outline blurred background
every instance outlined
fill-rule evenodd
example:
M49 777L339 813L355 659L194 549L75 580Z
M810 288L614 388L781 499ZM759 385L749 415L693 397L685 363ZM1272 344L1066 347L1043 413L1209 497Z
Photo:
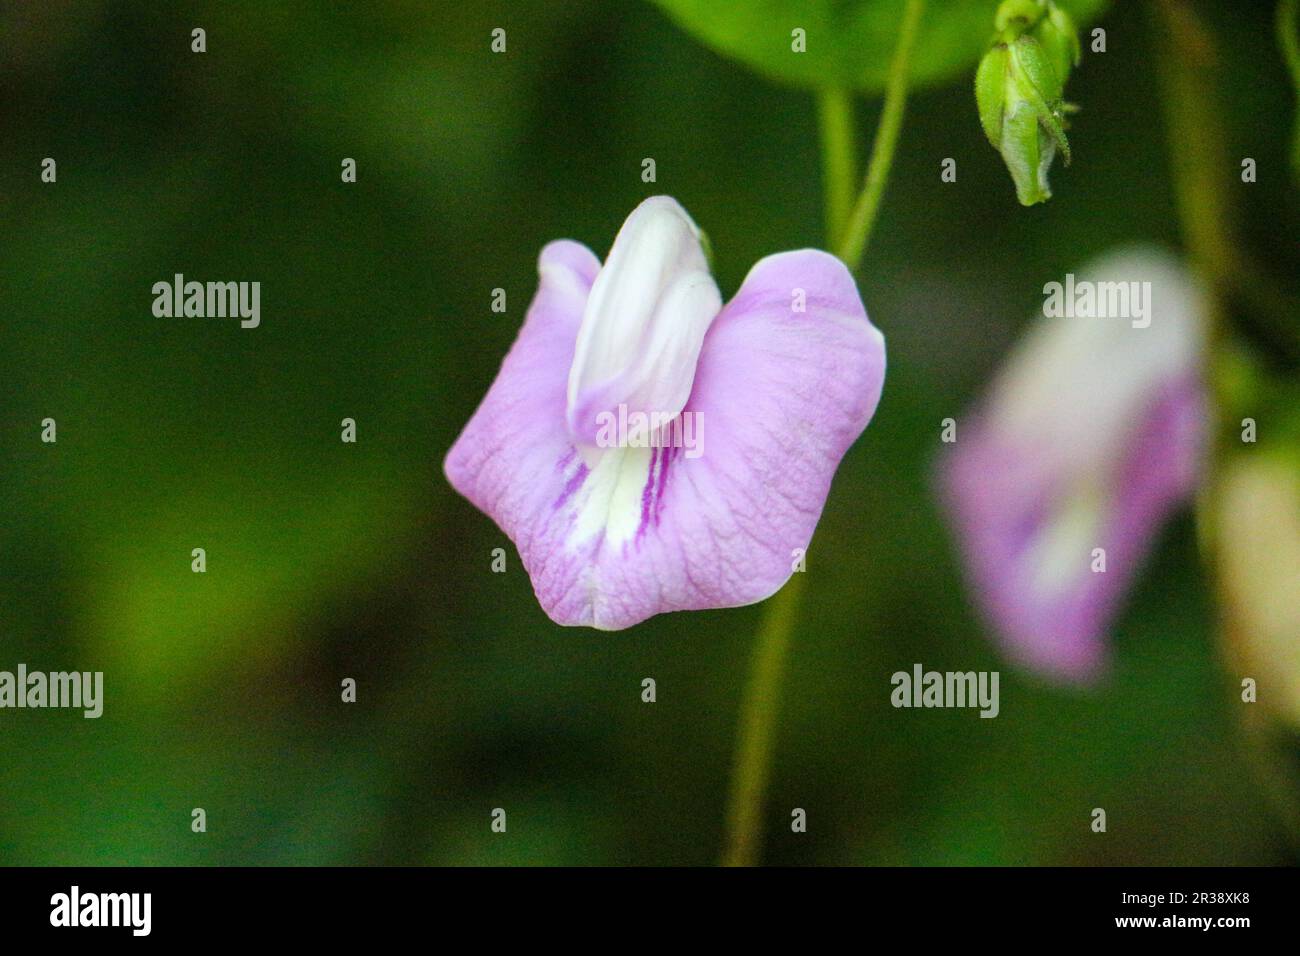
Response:
M556 627L544 616L509 541L445 483L440 462L495 375L535 288L537 252L551 238L577 238L603 256L628 211L650 193L673 194L710 235L724 297L763 254L824 243L815 102L701 46L645 0L161 4L46 0L0 7L0 211L8 234L0 249L0 669L105 671L105 713L0 710L0 864L711 864L718 856L738 709L760 608L661 616L620 634ZM768 808L767 862L789 864L1274 864L1298 859L1243 750L1190 512L1171 522L1115 625L1112 675L1093 689L1059 688L1007 666L971 606L931 482L941 419L965 411L1041 304L1041 286L1117 243L1180 244L1144 5L1123 0L1104 12L1108 53L1086 57L1072 79L1074 166L1054 169L1052 202L1024 210L977 121L969 75L916 91L859 288L889 345L890 375L879 414L841 466L810 553L806 603L789 662ZM1221 47L1230 155L1258 158L1259 179L1229 197L1252 256L1295 289L1300 203L1284 163L1295 105L1272 32L1272 3L1200 3ZM1002 670L1001 716L889 707L889 675L918 661L933 670ZM261 281L262 327L243 331L234 320L153 317L151 286L177 273L199 280ZM957 158L958 183L938 188L942 158ZM861 129L873 128L880 100L860 100ZM1107 808L1109 833L1089 831L1091 808ZM790 808L807 809L808 833L790 833ZM508 810L508 834L489 832L492 808ZM507 54L488 52L493 28L507 29ZM38 440L43 418L57 419L58 444ZM509 573L489 572L495 547L507 548ZM39 181L45 156L58 160L56 185ZM207 30L207 53L190 53L192 28ZM343 417L356 419L357 444L339 441ZM642 678L657 680L657 704L640 701ZM342 158L357 160L356 184L340 182ZM656 159L658 183L641 182L642 158ZM207 549L207 573L190 572L194 547ZM357 703L341 702L341 680L357 680ZM190 832L194 807L207 811L207 833ZM495 287L507 289L508 312L489 309Z

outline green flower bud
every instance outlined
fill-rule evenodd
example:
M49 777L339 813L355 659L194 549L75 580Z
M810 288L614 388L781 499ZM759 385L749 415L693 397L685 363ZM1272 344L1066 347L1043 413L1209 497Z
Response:
M1068 164L1071 156L1063 119L1070 108L1062 99L1064 82L1079 56L1078 36L1068 15L1047 0L1003 0L994 20L997 32L975 75L975 92L981 124L990 143L1000 151L1014 181L1022 206L1046 201L1051 195L1046 175L1059 149Z
M1081 55L1081 49L1077 30L1072 20L1066 12L1053 4L1049 4L1045 15L1032 30L1032 34L1043 47L1063 88L1067 81L1072 68L1078 65Z
M1016 36L1035 25L1044 14L1043 6L1036 0L1005 0L1000 5L995 15L995 28L1000 35L1010 30L1016 30Z

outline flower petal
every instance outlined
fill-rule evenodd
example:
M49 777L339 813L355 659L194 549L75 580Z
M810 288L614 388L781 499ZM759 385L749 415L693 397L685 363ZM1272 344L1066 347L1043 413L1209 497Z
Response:
M448 456L447 473L454 486L495 519L517 545L542 607L557 623L620 629L664 611L741 605L761 600L780 588L792 572L794 550L808 547L838 462L874 413L884 380L884 339L868 320L848 269L825 252L805 251L771 256L754 266L741 289L710 326L681 421L694 422L696 446L608 448L590 466L572 445L563 413L567 370L575 339L564 346L560 329L575 328L580 309L550 286L543 253L543 282L521 335L487 397ZM806 312L793 308L806 298Z
M443 468L452 486L498 524L524 552L531 547L537 516L555 499L556 462L574 454L565 423L566 381L582 312L600 264L594 253L579 243L563 240L547 244L539 258L539 287L520 332L489 391L448 454Z
M1268 691L1259 695L1260 705L1300 730L1300 578L1300 469L1289 454L1254 450L1254 446L1245 445L1251 449L1228 459L1222 470L1218 491L1211 502L1217 539L1225 632L1234 657L1243 663L1240 673L1255 675L1261 687L1267 685Z
M600 416L623 406L630 411L673 418L681 411L689 395L705 333L722 306L720 294L710 274L698 227L675 199L657 195L642 202L626 219L593 285L578 334L568 385L568 423L575 440L582 446L594 446Z
M1201 335L1201 304L1189 276L1169 257L1144 251L1110 255L1087 271L1085 281L1150 281L1149 328L1120 317L1047 318L1040 321L1010 358L980 408L959 426L957 441L942 462L943 489L976 597L1015 659L1047 675L1073 680L1093 679L1105 663L1105 632L1162 523L1195 487L1206 430L1206 400L1198 366ZM1104 571L1093 570L1096 548L1104 550Z

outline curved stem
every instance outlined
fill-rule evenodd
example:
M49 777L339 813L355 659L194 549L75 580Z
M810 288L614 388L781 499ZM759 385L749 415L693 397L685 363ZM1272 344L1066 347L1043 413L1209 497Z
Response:
M1162 90L1171 179L1182 235L1190 262L1209 286L1210 312L1209 334L1204 353L1212 359L1222 354L1226 335L1223 294L1227 277L1232 273L1235 256L1231 240L1233 228L1222 174L1229 168L1223 130L1219 122L1215 90L1207 75L1214 69L1215 59L1210 38L1190 7L1174 0L1155 0L1153 25L1157 43L1156 67ZM1222 414L1224 402L1215 402ZM1212 383L1217 384L1217 376L1211 376Z
M1294 174L1300 180L1300 0L1280 0L1277 9L1276 25L1279 44L1297 95L1297 116L1293 138L1291 160Z
M823 168L823 187L825 194L825 213L828 244L833 248L839 244L852 207L856 162L854 140L853 106L850 92L841 88L828 88L818 92L817 97Z
M1250 324L1282 354L1293 360L1300 360L1300 329L1295 320L1299 303L1287 291L1280 289L1242 252L1233 238L1234 223L1230 217L1223 171L1230 167L1215 91L1208 78L1216 67L1212 39L1191 8L1174 0L1156 0L1154 27L1161 40L1157 65L1163 92L1172 183L1188 255L1215 295L1210 354L1214 354L1226 334L1223 297L1230 294L1250 311ZM1279 8L1279 30L1284 19L1284 7Z
M1218 416L1205 477L1197 505L1198 528L1208 574L1221 589L1214 498L1219 492L1225 457L1226 414L1231 401L1214 364L1231 354L1224 294L1240 288L1244 261L1234 250L1233 229L1221 176L1231 166L1226 161L1225 137L1210 76L1214 61L1211 40L1191 7L1176 0L1154 0L1154 31L1159 41L1157 61L1162 84L1173 186L1188 256L1209 287L1210 335L1205 350ZM1238 722L1243 755L1292 842L1300 847L1300 805L1261 724L1248 709ZM1228 622L1220 614L1221 654L1227 663L1238 657Z
M774 743L773 734L785 661L800 601L804 574L795 574L779 593L770 599L754 646L749 682L745 689L727 817L727 843L722 860L723 866L753 866L758 860L761 849L761 817Z
M773 752L781 683L804 583L804 573L797 573L766 604L754 647L749 681L745 689L726 819L727 836L722 862L726 866L751 866L760 860L762 840L762 817ZM914 45L925 0L908 0L888 81L884 105L862 192L842 232L836 220L841 203L852 191L852 109L847 92L830 90L821 95L823 147L836 155L825 157L828 241L852 271L857 268L870 236L899 136L906 97L911 51Z
M840 258L855 271L869 242L901 128L906 102L911 55L919 29L924 0L908 0L903 15L898 43L890 67L883 108L872 149L863 188L853 209L839 250Z

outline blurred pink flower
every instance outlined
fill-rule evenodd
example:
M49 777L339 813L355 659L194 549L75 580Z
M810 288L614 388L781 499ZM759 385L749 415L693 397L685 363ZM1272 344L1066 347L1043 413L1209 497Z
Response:
M620 630L663 611L745 605L769 597L791 576L795 549L807 548L841 458L870 421L882 391L885 363L883 336L868 320L852 276L840 260L816 249L782 253L758 261L725 308L709 270L698 228L674 199L654 196L636 208L621 229L603 266L588 248L572 241L552 241L539 256L540 286L516 341L486 396L447 456L444 469L453 487L495 520L517 546L541 606L556 623ZM641 441L609 441L608 423L641 416L657 423ZM674 440L687 422L700 442L689 449Z
M1207 400L1202 380L1203 301L1189 274L1173 259L1152 249L1130 249L1106 256L1048 297L1072 316L1041 317L1004 366L974 413L958 423L957 439L940 460L942 488L975 598L1012 658L1048 676L1075 681L1094 679L1107 663L1106 632L1163 522L1195 490L1208 429ZM1102 315L1122 297L1130 299L1126 315ZM1125 290L1102 283L1138 283Z

